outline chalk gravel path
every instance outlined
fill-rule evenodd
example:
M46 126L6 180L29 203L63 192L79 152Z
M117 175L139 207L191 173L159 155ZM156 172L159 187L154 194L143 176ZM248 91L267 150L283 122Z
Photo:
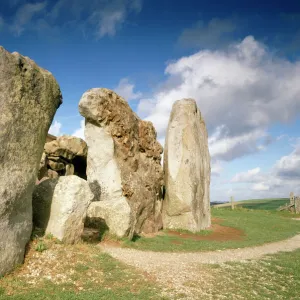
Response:
M253 247L204 252L182 253L178 253L143 251L133 249L114 247L107 245L100 245L101 249L115 258L127 264L137 268L153 276L157 281L178 292L188 292L185 283L196 279L201 282L206 282L209 278L209 272L205 272L208 267L202 264L220 264L228 262L244 262L247 260L256 260L262 258L266 255L273 254L280 252L290 252L300 248L300 234L286 240Z

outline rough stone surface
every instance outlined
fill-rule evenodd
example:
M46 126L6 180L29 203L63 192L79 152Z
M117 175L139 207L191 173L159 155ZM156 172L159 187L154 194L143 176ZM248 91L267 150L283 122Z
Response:
M36 227L46 230L47 226L50 216L51 207L54 191L58 181L58 178L54 179L47 179L35 186L35 188L33 192L32 202L33 212L33 223Z
M86 142L83 140L77 137L73 136L64 135L59 137L58 136L57 141L58 143L61 148L66 149L73 153L76 156L87 156L87 151L88 151Z
M49 156L60 156L66 158L67 160L71 160L76 156L86 156L87 154L87 146L84 140L81 139L73 136L64 135L59 137L58 137L54 140L45 144L45 153Z
M48 167L49 165L51 169L55 171L60 171L65 169L65 164L63 162L48 160Z
M52 141L45 144L44 150L47 156L62 157L69 161L71 161L75 156L76 155L69 150L61 147L60 147L59 143L56 139Z
M184 99L175 102L173 106L167 131L164 156L164 170L166 194L163 204L163 220L164 228L185 229L195 232L208 227L211 225L210 207L210 157L208 147L208 140L206 127L203 119L195 101L191 99Z
M300 212L300 197L294 197L295 212L297 214L299 214Z
M124 222L124 227L120 236L132 237L134 233L147 232L154 232L160 229L162 225L160 206L163 175L162 169L160 164L162 148L156 139L156 133L152 123L140 120L130 108L127 102L111 90L102 88L88 90L82 97L79 104L79 111L86 119L85 138L89 148L87 162L87 178L93 192L100 197L96 200L106 201L105 205L107 213L105 221L115 225L122 221L122 216L114 212L115 203L125 208L128 203L130 210L130 223ZM119 228L115 228L111 225L109 231L120 232ZM112 209L107 209L111 205Z
M52 135L48 133L47 137L46 138L46 142L48 142L52 141L56 139L56 136Z
M66 176L59 177L57 183L54 187L49 220L46 229L46 233L51 233L53 236L67 244L72 244L79 241L84 228L84 223L86 216L87 209L94 197L93 193L91 192L87 181L74 175ZM37 200L38 203L46 202L50 199L51 191L50 185L55 181L48 180L45 184L49 187L49 192L46 192L42 200Z
M110 230L111 234L121 237L127 235L131 224L131 211L127 201L125 201L121 200L111 201L97 201L92 203L89 207L87 213L87 217L91 220L95 219L96 220L100 219L104 220Z
M46 176L48 168L47 170L47 167L48 161L47 157L45 153L43 153L42 156L39 167L38 176L38 180L40 180L45 176Z
M9 53L4 48L0 47L0 148L0 249L0 275L10 271L18 264L22 263L26 244L29 240L32 228L32 193L38 173L39 165L48 131L54 115L62 100L60 89L52 74L36 65L32 60L17 53Z
M47 165L49 170L57 171L58 176L63 176L76 175L86 180L86 169L87 145L83 139L73 136L64 135L51 140L45 144L44 149L44 154L47 160ZM41 169L44 164L42 160L41 165ZM48 134L48 140L50 139ZM45 172L42 173L45 174Z

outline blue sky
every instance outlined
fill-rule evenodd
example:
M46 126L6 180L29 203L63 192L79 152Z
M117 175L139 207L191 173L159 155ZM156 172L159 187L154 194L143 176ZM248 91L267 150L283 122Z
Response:
M158 132L159 140L163 143L170 110L174 101L186 97L195 98L207 124L212 165L211 200L218 201L227 200L232 194L237 199L283 196L288 196L290 191L300 193L300 36L300 5L299 1L204 1L188 0L184 1L156 0L46 0L42 1L16 0L6 0L0 2L0 44L11 52L16 51L33 59L41 66L51 71L59 83L64 97L64 102L57 112L51 131L55 134L83 134L82 120L78 112L78 103L82 94L88 89L96 87L105 87L113 89L125 98L140 117L152 121Z

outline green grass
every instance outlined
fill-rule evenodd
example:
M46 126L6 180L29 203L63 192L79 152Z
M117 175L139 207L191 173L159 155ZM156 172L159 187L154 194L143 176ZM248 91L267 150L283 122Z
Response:
M83 292L65 291L60 290L59 288L52 289L48 289L40 290L36 289L28 293L24 294L9 296L0 296L0 300L30 300L34 299L45 300L79 300L97 300L101 299L106 300L113 300L120 299L129 300L134 299L138 300L147 299L162 299L158 295L152 294L146 291L142 291L141 293L135 294L130 293L126 288L120 289L118 291L112 290L107 289L107 290L99 288L92 291Z
M47 247L45 243L42 241L42 240L38 242L36 246L35 250L39 252L43 252L43 251L47 250Z
M173 252L176 251L198 251L219 250L223 249L247 247L286 239L300 233L300 222L283 217L280 213L269 211L250 210L242 209L229 210L225 208L220 209L212 209L212 216L223 220L221 225L232 227L242 230L244 234L242 240L220 241L205 240L197 241L190 239L183 239L178 236L164 235L160 235L150 238L141 237L131 241L124 242L124 246L142 250L161 251Z
M289 203L289 199L264 199L266 200L254 201L250 202L246 201L243 202L245 203L240 203L239 206L244 208L256 210L275 210L281 206L285 205L285 204Z
M244 263L228 263L221 265L215 265L210 267L214 273L215 280L209 292L212 299L219 299L218 296L221 295L226 299L299 299L300 273L300 249L293 252L281 253L267 257L261 260ZM189 282L192 286L198 284L198 282ZM197 292L195 296L197 299Z
M275 210L281 206L285 205L285 204L290 202L289 198L271 198L267 199L253 199L238 201L234 202L234 206L241 207L249 209L260 210ZM226 207L231 208L231 203L223 203L225 204L214 205L215 208L224 208Z

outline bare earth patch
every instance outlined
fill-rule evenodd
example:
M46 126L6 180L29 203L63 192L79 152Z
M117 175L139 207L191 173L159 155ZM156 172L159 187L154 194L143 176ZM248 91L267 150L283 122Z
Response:
M190 239L196 241L206 240L209 241L225 241L242 240L245 235L243 231L239 229L231 227L224 226L219 224L223 221L223 220L215 218L212 221L212 226L207 230L212 231L206 235L202 235L190 233L184 233L174 230L168 230L167 229L166 234L170 236L177 236L183 239Z

